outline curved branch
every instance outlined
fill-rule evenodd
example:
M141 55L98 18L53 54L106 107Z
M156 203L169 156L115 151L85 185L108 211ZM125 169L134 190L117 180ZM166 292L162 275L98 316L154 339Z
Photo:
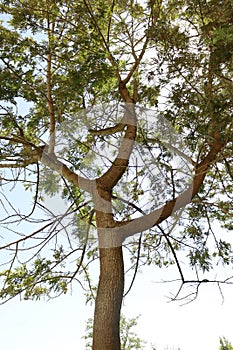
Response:
M165 238L168 244L168 245L170 248L175 260L177 267L179 271L182 282L184 283L185 280L184 277L179 261L176 254L175 250L172 245L169 239L167 234L165 232L160 225L157 225L157 226L160 230L162 233L162 234Z
M117 223L118 227L115 228L117 234L121 236L123 240L128 237L151 228L152 227L159 224L165 220L176 211L181 208L189 204L192 199L198 192L204 180L208 170L212 163L216 159L217 155L221 150L226 143L219 140L216 140L212 148L207 155L196 167L195 175L192 183L187 190L180 195L173 199L167 202L165 205L142 217L134 219L127 221Z
M110 127L103 129L98 130L92 129L87 130L92 134L92 135L97 136L111 135L116 133L118 132L122 132L124 129L126 125L122 122L119 123L112 127Z
M113 13L114 8L115 4L115 0L113 0L112 3L110 11L110 15L108 24L107 37L107 42L109 45L110 35L111 25Z
M125 293L123 297L125 297L131 290L137 275L139 266L139 262L141 249L142 239L142 234L141 232L138 243L138 247L136 263L134 271L133 277L131 281L130 285L128 289Z
M89 232L92 220L94 214L94 210L92 210L89 217L88 222L87 228L85 234L85 240L84 245L82 251L81 257L79 262L77 268L73 274L71 278L71 282L73 280L79 271L83 263L86 252L88 237L89 239Z
M115 186L120 179L124 173L128 166L130 156L132 152L137 130L136 123L136 114L135 110L134 105L130 99L130 103L127 103L125 107L126 110L124 114L123 120L127 126L124 137L118 152L117 156L113 162L111 166L100 178L96 180L98 184L100 184L102 188L104 188L109 191ZM127 88L124 86L128 95L129 95Z
M77 174L68 168L65 164L60 161L55 157L49 155L44 152L43 152L39 159L43 164L48 166L51 169L56 171L67 180L71 182L74 185L79 187L79 188L88 192L93 192L93 187L94 189L95 182L89 179L83 177Z
M13 242L8 243L3 246L0 246L0 250L4 250L4 249L8 248L13 245L17 245L22 242L26 241L28 239L33 237L50 226L53 225L53 222L49 222L49 223L40 228L32 233L17 240Z

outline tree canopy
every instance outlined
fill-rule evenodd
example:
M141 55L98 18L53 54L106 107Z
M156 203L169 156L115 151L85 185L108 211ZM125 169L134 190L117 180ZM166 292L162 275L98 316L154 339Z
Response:
M233 10L231 0L149 0L97 1L5 0L0 2L1 19L0 28L1 53L0 62L0 134L1 226L4 231L0 239L6 265L2 271L0 296L4 302L18 295L26 299L58 295L67 291L70 285L79 282L95 302L93 350L120 349L119 330L120 312L124 286L124 268L123 249L131 255L129 270L134 270L131 287L140 266L151 264L161 267L176 263L181 285L176 297L180 297L184 284L193 284L197 287L191 298L196 296L200 284L209 282L232 283L231 276L223 276L217 280L209 272L220 264L227 265L232 263L232 249L227 234L215 230L216 223L227 232L233 229L232 214L233 146L232 98ZM100 275L98 288L92 287L88 266L97 258L100 262ZM181 259L187 259L193 272L187 279L180 263ZM31 209L26 208L26 195L30 191ZM17 194L25 200L15 205ZM59 205L58 197L64 201Z

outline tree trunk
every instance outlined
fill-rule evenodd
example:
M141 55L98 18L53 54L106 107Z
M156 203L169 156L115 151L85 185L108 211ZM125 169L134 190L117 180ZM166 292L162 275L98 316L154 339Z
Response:
M121 350L120 339L120 331L119 327L120 319L120 313L123 295L124 285L124 268L122 246L119 246L111 248L99 248L100 256L100 274L95 308L93 334L93 350Z

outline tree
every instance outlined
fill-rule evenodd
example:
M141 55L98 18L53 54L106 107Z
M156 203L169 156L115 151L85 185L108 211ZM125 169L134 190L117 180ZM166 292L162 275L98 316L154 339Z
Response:
M233 348L231 344L225 337L221 337L220 340L220 345L219 350L232 350Z
M135 270L133 281L141 264L153 264L160 266L176 263L181 285L177 299L186 283L196 285L195 297L201 284L216 281L207 274L213 266L232 263L231 244L214 231L213 223L216 219L224 229L232 230L232 135L232 48L233 38L232 3L227 0L164 1L156 0L142 2L134 0L114 1L89 1L7 0L0 3L3 19L1 25L1 60L0 73L3 84L0 89L1 107L0 139L1 143L1 199L3 211L1 224L9 233L2 238L1 249L8 253L6 269L1 272L2 284L0 296L4 301L21 294L25 299L66 292L70 284L84 277L95 303L93 338L93 350L120 350L119 323L124 287L124 268L123 249L128 249L132 259L131 269ZM12 186L16 192L21 184L33 193L34 200L30 213L22 213L4 192ZM67 202L66 211L55 215L47 206L47 197L57 194ZM88 265L98 257L100 264L100 272L97 294L92 290ZM186 278L178 261L184 249L196 277ZM224 277L216 283L231 283L231 279Z
M145 341L139 338L136 333L131 329L137 325L137 323L138 317L130 319L127 319L125 316L121 315L120 326L121 349L123 350L138 349L144 349L144 347ZM88 319L86 327L86 336L84 337L86 341L86 350L92 348L91 343L92 345L93 329L93 321L92 319Z

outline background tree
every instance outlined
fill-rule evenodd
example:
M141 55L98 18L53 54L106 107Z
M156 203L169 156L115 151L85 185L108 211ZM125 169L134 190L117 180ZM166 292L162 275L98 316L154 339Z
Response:
M216 219L224 229L232 230L232 60L233 26L231 1L200 0L171 1L153 0L142 3L134 0L114 1L83 1L13 0L0 2L0 9L3 15L1 26L1 58L0 75L3 82L0 89L1 107L0 139L1 143L1 196L2 210L1 225L5 229L1 244L7 266L1 273L2 285L0 296L4 301L20 295L26 299L66 292L70 283L85 280L89 297L95 299L93 350L120 349L119 325L124 286L124 269L123 248L131 254L131 268L135 271L131 286L140 265L153 264L160 266L176 263L181 283L177 296L181 296L184 284L195 284L197 289L189 297L196 297L200 284L215 281L219 284L232 282L226 276L216 281L209 272L220 263L232 264L232 249L229 241L212 227ZM33 193L33 204L30 212L24 212L13 205L15 201L5 194L11 187L15 192L22 191L21 184ZM97 294L92 290L88 265L98 258L100 263L100 274ZM63 213L56 213L48 207L47 197L56 195L65 199L66 207ZM194 273L186 278L179 261L187 257Z
M133 330L133 328L137 325L137 321L139 317L128 319L124 316L122 314L120 322L120 328L121 348L122 350L139 349L144 349L144 346L146 342L138 337L137 335ZM86 350L92 348L93 326L93 321L92 319L88 319L86 326L86 336L85 334L84 338L86 341Z
M219 350L232 350L233 348L231 344L225 337L221 337L220 340L220 345Z

